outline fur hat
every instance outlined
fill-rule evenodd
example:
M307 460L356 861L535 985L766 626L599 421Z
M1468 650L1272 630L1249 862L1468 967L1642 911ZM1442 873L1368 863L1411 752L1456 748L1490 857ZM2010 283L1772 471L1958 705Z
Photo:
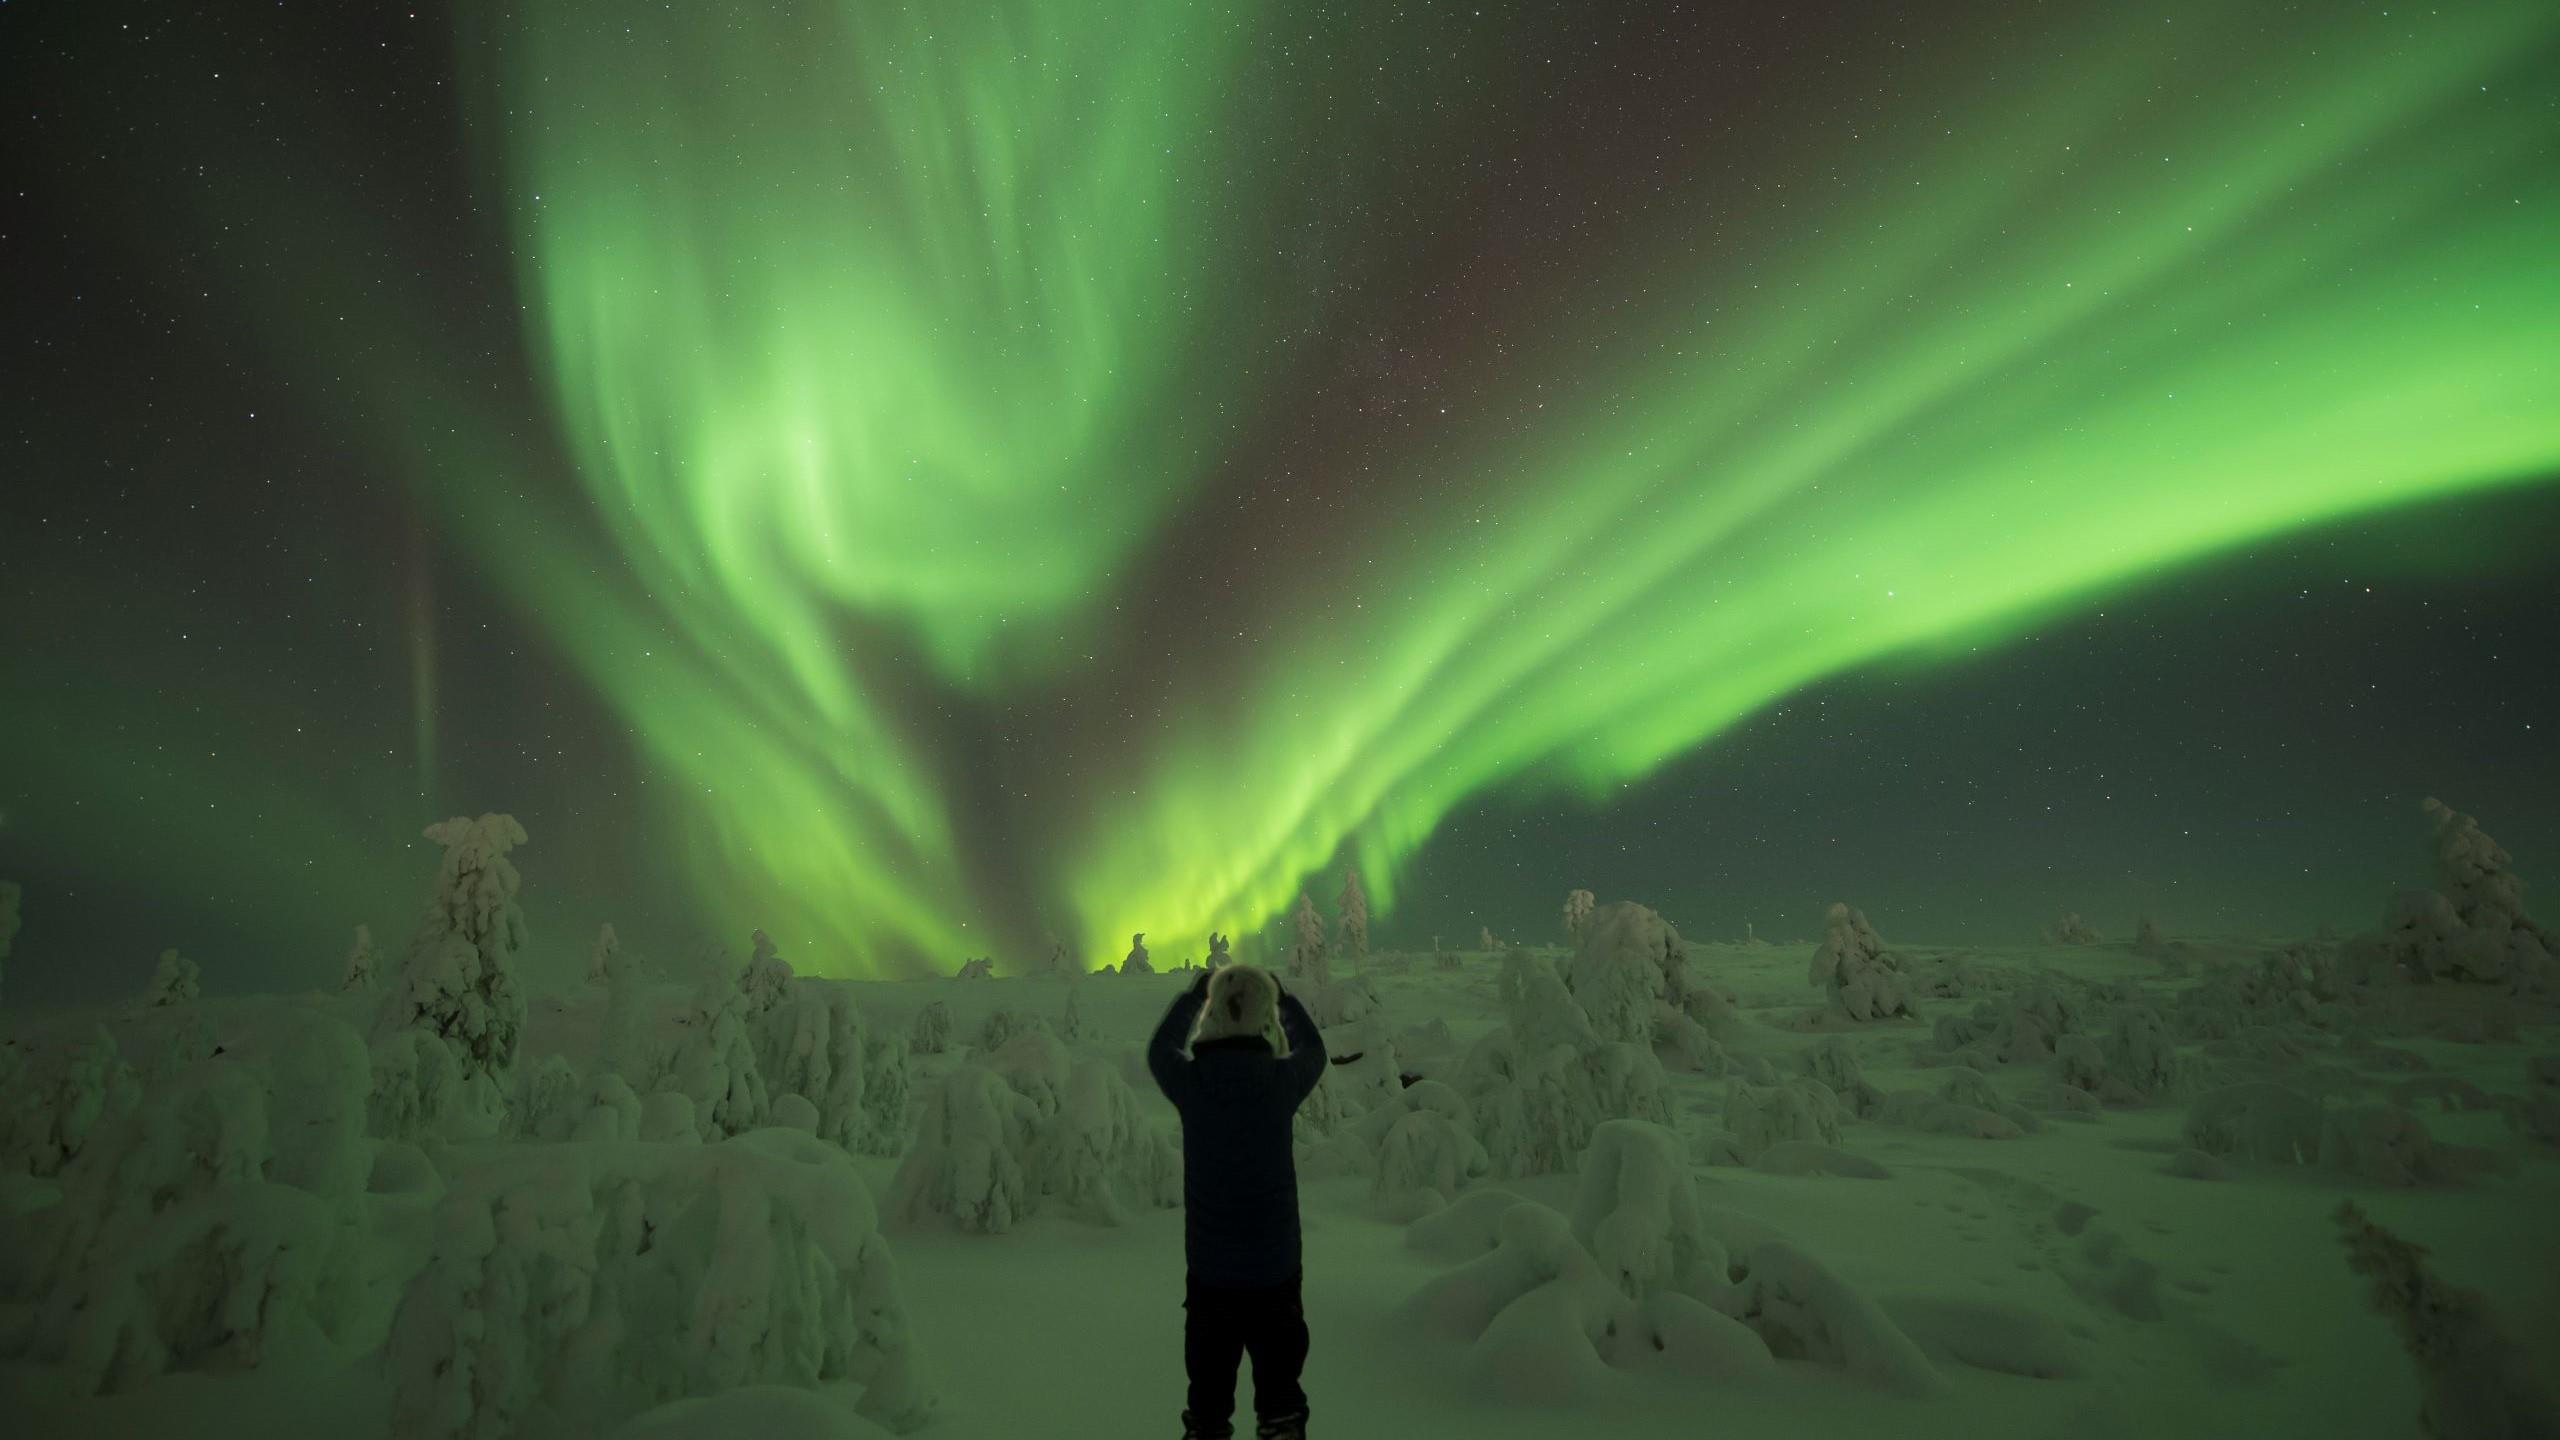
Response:
M1215 971L1209 980L1207 997L1193 1043L1240 1036L1269 1036L1275 1024L1278 984L1268 971L1251 964L1232 964Z

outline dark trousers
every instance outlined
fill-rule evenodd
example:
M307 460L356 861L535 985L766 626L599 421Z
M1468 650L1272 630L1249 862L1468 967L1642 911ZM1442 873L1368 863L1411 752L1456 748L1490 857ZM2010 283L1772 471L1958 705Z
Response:
M1240 1357L1251 1354L1255 1414L1264 1421L1305 1414L1308 1404L1299 1380L1310 1342L1302 1308L1298 1275L1274 1287L1247 1289L1210 1287L1186 1281L1185 1361L1189 1379L1187 1414L1210 1428L1232 1415Z

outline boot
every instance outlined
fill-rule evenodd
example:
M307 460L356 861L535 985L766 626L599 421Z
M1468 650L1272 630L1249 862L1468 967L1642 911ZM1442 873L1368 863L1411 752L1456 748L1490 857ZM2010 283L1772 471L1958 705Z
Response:
M1308 1412L1302 1410L1291 1415L1262 1419L1257 1428L1257 1440L1305 1440Z
M1223 1417L1214 1419L1196 1416L1186 1409L1182 1416L1184 1425L1183 1440L1230 1440L1234 1433L1231 1420Z

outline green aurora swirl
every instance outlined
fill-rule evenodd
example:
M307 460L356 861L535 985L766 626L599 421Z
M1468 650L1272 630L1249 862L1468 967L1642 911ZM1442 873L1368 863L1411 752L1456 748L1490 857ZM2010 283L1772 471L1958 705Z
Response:
M1258 926L1323 868L1356 858L1378 903L1453 806L1486 790L1607 796L1795 689L1857 666L1950 654L2259 535L2560 471L2560 116L2534 86L2560 67L2560 10L2523 3L2274 23L2262 7L2208 5L1969 37L1963 67L1876 64L1897 90L1888 106L1802 96L1693 157L1725 178L1585 247L1582 273L1517 296L1518 324L1469 401L1405 433L1358 525L1239 583L1284 602L1242 663L1209 635L1149 659L1148 677L1087 673L1115 597L1232 459L1237 415L1282 403L1226 357L1263 354L1288 317L1244 278L1287 215L1260 202L1238 130L1289 108L1252 61L1296 27L1189 0L1125 4L788 4L737 14L534 2L483 34L529 326L561 434L638 595L538 608L680 787L696 881L712 912L815 939L793 958L854 974L946 965L988 931L947 790L968 765L904 701L921 683L994 699L1079 683L1158 696L1007 819L1042 910L1097 960L1138 929L1167 939ZM629 663L646 633L681 636L684 673Z

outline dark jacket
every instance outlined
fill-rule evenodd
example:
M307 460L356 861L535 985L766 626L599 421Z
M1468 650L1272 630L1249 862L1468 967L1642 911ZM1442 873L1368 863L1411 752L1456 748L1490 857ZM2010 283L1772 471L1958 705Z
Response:
M1148 1045L1148 1063L1157 1083L1180 1114L1183 1137L1186 1256L1193 1284L1215 1287L1260 1287L1287 1283L1300 1267L1300 1233L1291 1127L1293 1113L1322 1077L1327 1059L1320 1033L1298 998L1282 992L1277 1006L1290 1053L1279 1058L1259 1035L1203 1041L1186 1061L1181 1047L1206 999L1197 985L1175 1001Z

